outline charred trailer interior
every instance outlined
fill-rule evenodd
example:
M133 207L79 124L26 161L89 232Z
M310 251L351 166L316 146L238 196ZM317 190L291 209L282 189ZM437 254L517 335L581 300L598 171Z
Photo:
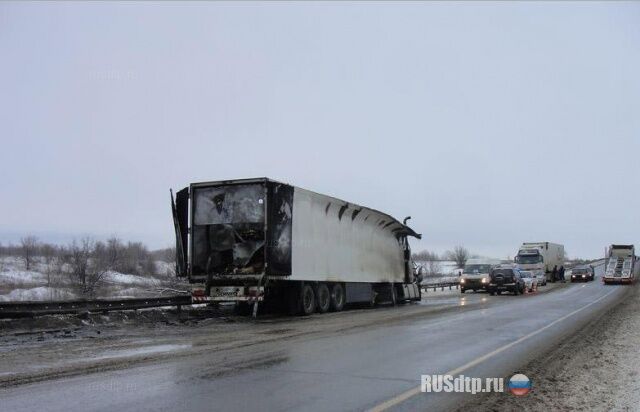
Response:
M259 301L285 307L292 313L310 314L315 311L340 311L347 303L364 302L372 304L384 301L397 302L420 300L420 288L415 282L408 237L421 237L412 229L387 214L266 178L194 183L172 195L172 208L176 237L176 273L193 283L192 296L193 302L236 302L247 311L252 303L255 316Z

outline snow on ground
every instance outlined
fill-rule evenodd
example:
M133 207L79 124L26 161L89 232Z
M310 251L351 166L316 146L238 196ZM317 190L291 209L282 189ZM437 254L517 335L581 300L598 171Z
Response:
M17 288L4 295L0 295L0 301L35 301L58 300L64 300L77 298L76 294L64 288L55 288L42 286L40 287L25 289Z
M141 295L141 291L140 288L137 288L133 287L131 288L127 288L119 290L116 291L109 295L111 296L109 297L127 298L139 297Z
M456 271L458 270L457 265L454 261L436 261L432 262L424 261L416 261L417 265L425 267L428 271L431 268L436 268L439 275L452 275L457 274Z
M34 285L46 283L47 278L45 274L33 271L13 270L8 271L4 271L0 272L0 285Z
M154 278L144 277L136 275L126 274L111 271L111 272L106 273L102 280L106 283L113 283L123 285L131 285L154 286L159 286L160 284L159 280Z
M49 279L46 273L51 269L42 259L36 261L33 265L33 270L28 271L24 270L24 264L20 259L13 257L1 257L0 262L0 301L20 301L63 300L82 297L76 293L68 274L52 275ZM105 274L97 291L99 298L120 297L143 297L156 295L158 289L169 287L175 278L172 274L172 265L163 262L163 265L158 265L159 276L155 277L121 273L112 271Z

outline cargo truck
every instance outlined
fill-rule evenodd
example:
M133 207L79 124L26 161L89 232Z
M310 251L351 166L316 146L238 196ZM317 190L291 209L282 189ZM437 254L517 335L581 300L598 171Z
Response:
M615 284L613 283L629 284L633 282L640 269L640 264L638 264L636 255L634 245L628 245L612 244L608 249L604 276L603 277L604 284Z
M521 246L514 260L520 269L534 272L534 274L539 275L543 273L547 274L551 272L555 266L559 269L564 263L564 246L550 242L524 242Z
M290 312L308 315L314 312L339 311L347 304L357 302L375 303L382 301L394 302L420 300L421 292L416 282L408 237L422 238L406 224L407 218L402 222L382 212L266 178L193 183L176 193L175 202L172 194L172 208L176 235L177 275L187 278L192 285L192 299L193 303L216 302L235 302L246 309L252 303L254 317L260 301L286 305Z

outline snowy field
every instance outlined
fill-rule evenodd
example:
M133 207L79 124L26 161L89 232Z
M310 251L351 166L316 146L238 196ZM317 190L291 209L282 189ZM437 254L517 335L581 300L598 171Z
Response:
M24 263L16 257L1 257L0 262L0 301L33 301L64 300L82 298L76 287L68 274L61 274L59 268L52 267L55 265L45 263L43 259L38 259L29 271L24 270ZM171 274L171 265L162 261L156 261L157 272L164 275L142 276L109 271L103 276L97 289L97 297L105 298L112 297L138 297L157 296L165 289L172 289L179 285Z
M419 266L424 267L429 277L436 276L457 276L461 270L457 267L456 262L452 261L414 261Z

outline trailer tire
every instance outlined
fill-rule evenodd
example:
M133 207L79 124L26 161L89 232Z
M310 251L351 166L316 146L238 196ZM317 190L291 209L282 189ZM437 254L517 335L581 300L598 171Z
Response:
M342 311L344 307L346 298L345 293L344 287L339 283L335 283L331 289L330 300L330 310L336 312Z
M303 284L300 297L301 301L301 314L306 316L310 315L315 312L316 306L316 296L314 290L310 284Z
M325 313L329 310L331 303L331 294L328 287L325 283L319 283L315 291L316 293L317 309L319 313Z

